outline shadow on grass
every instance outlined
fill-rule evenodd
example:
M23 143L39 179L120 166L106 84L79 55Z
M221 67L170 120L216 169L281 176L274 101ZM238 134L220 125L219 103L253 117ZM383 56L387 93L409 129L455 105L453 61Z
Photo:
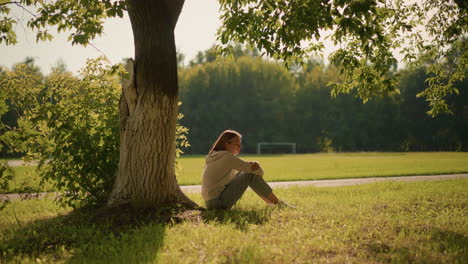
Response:
M243 210L237 209L222 211L211 210L203 211L198 210L177 212L169 209L159 210L147 210L123 209L117 210L102 209L97 211L83 210L76 210L68 214L46 219L37 220L23 225L18 229L12 230L11 233L6 232L0 242L0 263L7 262L21 262L28 259L45 262L92 263L136 263L157 262L157 258L163 244L166 228L182 222L188 222L197 223L202 222L224 224L231 224L240 230L246 231L250 224L260 225L266 223L270 218L272 209L254 210Z
M243 210L235 208L230 210L207 210L202 213L202 217L205 222L213 222L221 224L233 224L238 230L246 231L249 225L260 225L264 224L270 220L272 209L268 208L251 210Z
M27 258L34 260L40 259L44 262L65 261L72 263L92 263L96 262L107 263L137 263L154 261L163 244L165 232L168 221L167 212L157 211L126 209L112 210L104 209L99 211L77 210L69 214L32 222L25 225L4 237L0 245L0 262L18 262Z

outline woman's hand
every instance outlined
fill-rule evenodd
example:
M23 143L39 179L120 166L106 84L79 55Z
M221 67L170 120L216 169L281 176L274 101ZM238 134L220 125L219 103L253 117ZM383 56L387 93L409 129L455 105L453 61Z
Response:
M249 162L250 165L252 170L254 171L259 169L260 167L259 163L255 161Z

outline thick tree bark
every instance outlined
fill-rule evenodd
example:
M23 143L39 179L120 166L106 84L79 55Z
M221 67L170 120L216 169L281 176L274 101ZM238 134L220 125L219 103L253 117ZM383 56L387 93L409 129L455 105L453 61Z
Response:
M128 67L131 79L123 81L122 96L120 102L121 136L119 170L113 190L108 202L108 206L116 206L128 204L134 207L156 207L162 205L182 204L189 207L198 206L183 194L176 180L174 164L175 158L175 136L178 106L178 88L176 50L174 36L174 29L185 0L127 0L128 10L134 34L135 54L135 60L128 60Z

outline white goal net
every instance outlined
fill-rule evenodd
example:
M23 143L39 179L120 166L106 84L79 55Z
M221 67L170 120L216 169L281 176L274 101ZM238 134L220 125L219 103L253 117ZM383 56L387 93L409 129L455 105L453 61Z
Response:
M261 142L257 144L257 154L275 154L292 153L296 154L296 143L290 142Z

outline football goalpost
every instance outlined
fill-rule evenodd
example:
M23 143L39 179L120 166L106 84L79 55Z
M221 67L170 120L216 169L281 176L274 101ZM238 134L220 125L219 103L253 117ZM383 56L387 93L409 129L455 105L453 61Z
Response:
M295 154L296 152L296 143L290 142L261 142L257 143L257 154L262 154L262 149L264 154L265 150L265 148L270 146L270 149L274 149L283 151L282 153L286 152L283 150L288 149L289 149L290 153ZM286 145L286 149L285 147Z

